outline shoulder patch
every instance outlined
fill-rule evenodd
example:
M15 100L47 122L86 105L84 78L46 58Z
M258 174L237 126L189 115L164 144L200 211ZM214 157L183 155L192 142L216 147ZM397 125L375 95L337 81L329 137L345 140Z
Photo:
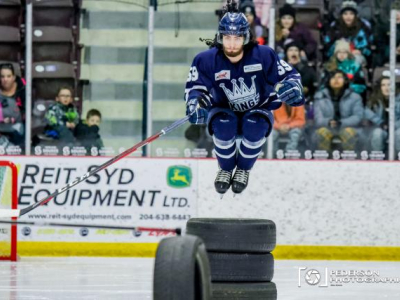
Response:
M227 79L228 81L231 77L230 74L230 70L221 70L220 72L216 73L215 74L215 81Z

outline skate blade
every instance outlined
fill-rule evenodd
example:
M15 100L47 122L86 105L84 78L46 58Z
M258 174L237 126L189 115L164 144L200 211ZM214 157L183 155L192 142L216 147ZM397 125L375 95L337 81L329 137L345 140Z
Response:
M233 198L238 197L239 198L243 195L244 191L240 192L242 193L234 193L233 191Z
M220 194L220 200L222 200L225 194Z

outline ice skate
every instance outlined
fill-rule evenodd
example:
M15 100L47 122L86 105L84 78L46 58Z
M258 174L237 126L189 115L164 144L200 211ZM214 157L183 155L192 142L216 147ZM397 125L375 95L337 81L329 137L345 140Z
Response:
M232 171L227 171L220 169L218 172L214 183L216 191L220 194L221 194L221 196L226 193L227 189L228 191L231 185Z
M242 193L248 185L249 175L250 171L248 171L240 169L236 169L232 182L232 189L233 193L238 194Z

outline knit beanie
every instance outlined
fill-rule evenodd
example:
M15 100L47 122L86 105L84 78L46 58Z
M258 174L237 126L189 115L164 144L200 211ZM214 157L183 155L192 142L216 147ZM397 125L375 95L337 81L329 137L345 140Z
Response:
M344 1L343 1L340 12L340 14L343 14L345 11L350 10L354 12L357 16L358 12L357 3L354 1L350 0L346 0Z
M335 54L340 51L345 51L349 53L351 53L350 43L343 39L336 41L335 48L334 52Z
M294 19L296 16L296 10L289 4L285 4L284 6L279 9L279 14L280 18L281 18L286 15L289 15L293 17Z
M240 10L243 14L247 15L248 14L252 14L255 18L256 16L255 7L253 1L245 1L240 4Z
M291 39L287 39L284 43L284 48L285 54L286 54L289 48L294 47L298 48L300 52L302 49L303 51L303 47L298 43L295 40Z

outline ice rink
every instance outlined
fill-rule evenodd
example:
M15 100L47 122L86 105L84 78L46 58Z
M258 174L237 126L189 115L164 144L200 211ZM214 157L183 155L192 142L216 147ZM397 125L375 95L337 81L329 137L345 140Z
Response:
M152 299L152 280L154 259L146 258L88 258L84 257L58 258L50 258L24 257L18 262L0 262L0 300L7 300L27 299L32 300L45 300L50 299L59 300L72 299L76 300L81 299L89 300L100 299L114 300L125 299ZM299 287L299 267L305 267L309 270L315 269L323 273L325 269L332 270L359 270L379 272L380 277L400 277L400 262L386 262L320 261L276 260L274 281L278 291L278 300L308 300L312 299L331 300L335 299L348 300L352 299L367 300L387 299L394 300L400 299L400 283L349 283L337 286L318 287L325 284L325 275L321 275L321 282L315 286L311 286L304 281L304 271L301 271L301 287Z

